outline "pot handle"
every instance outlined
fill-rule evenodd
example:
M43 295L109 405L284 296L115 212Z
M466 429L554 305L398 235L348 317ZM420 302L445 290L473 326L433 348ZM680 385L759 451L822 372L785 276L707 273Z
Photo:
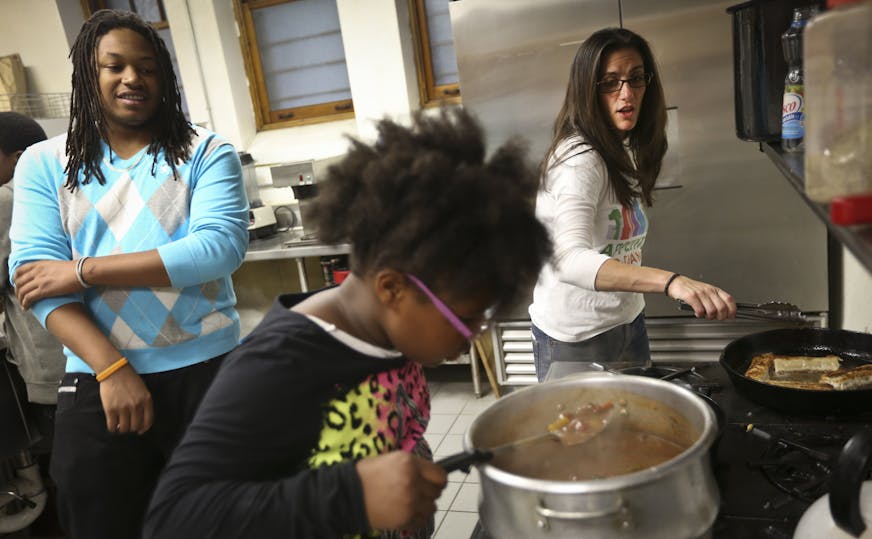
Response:
M844 446L839 456L831 476L829 498L830 510L833 520L841 529L855 537L859 537L867 529L861 514L860 499L861 487L872 465L872 431L865 429L853 435Z
M613 506L593 511L561 511L547 508L543 505L541 499L535 510L539 516L546 519L575 520L586 520L602 518L616 514L624 510L624 500L619 496L617 496Z
M454 454L436 461L436 464L441 466L445 469L446 473L450 473L454 471L461 470L468 474L472 465L487 461L493 458L493 452L485 450L476 449L472 451L466 451Z

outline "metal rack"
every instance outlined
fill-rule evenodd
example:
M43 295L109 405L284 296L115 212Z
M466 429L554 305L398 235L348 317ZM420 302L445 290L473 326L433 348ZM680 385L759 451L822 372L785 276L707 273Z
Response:
M17 93L15 94L0 94L0 111L13 111L34 118L67 118L70 114L70 93Z
M830 233L856 257L868 272L872 273L872 225L839 226L831 222L829 215L829 208L827 204L818 203L808 198L805 191L804 157L802 153L786 153L776 143L761 143L760 148L771 160L813 212L827 227Z
M710 321L681 316L646 318L646 326L649 337L652 362L675 365L676 364L698 362L717 362L723 349L734 339L754 333L786 327L797 327L796 322L769 320L746 320ZM500 386L519 386L537 383L534 361L530 319L497 321L492 333L496 377ZM827 313L804 312L801 324L805 327L828 327Z

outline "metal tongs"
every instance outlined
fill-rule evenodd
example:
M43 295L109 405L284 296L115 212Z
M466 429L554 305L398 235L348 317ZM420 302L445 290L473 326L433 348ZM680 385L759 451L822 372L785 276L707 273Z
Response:
M786 302L773 301L760 304L742 303L737 303L736 317L739 318L761 320L771 320L796 323L805 323L808 321L797 306ZM680 309L687 311L693 311L692 307L683 301L679 301Z

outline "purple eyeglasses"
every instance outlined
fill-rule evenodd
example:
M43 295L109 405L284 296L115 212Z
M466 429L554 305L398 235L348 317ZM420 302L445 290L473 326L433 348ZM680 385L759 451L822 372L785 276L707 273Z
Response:
M466 324L434 293L419 279L413 275L407 273L406 277L422 291L436 308L455 329L466 339L470 341L474 340L488 329L490 324L490 319L487 313L481 324L475 331Z

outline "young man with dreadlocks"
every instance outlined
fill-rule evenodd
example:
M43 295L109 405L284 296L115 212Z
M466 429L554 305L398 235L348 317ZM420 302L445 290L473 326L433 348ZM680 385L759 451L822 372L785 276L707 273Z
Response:
M231 143L204 129L190 126L181 111L179 91L166 47L154 30L137 16L127 12L104 10L96 12L83 26L70 54L74 65L69 133L32 146L21 156L16 173L10 266L19 300L64 344L68 365L59 389L52 474L58 486L60 519L70 538L138 538L146 505L161 468L183 432L226 352L238 343L239 323L230 275L242 262L247 246L248 209L238 157Z

